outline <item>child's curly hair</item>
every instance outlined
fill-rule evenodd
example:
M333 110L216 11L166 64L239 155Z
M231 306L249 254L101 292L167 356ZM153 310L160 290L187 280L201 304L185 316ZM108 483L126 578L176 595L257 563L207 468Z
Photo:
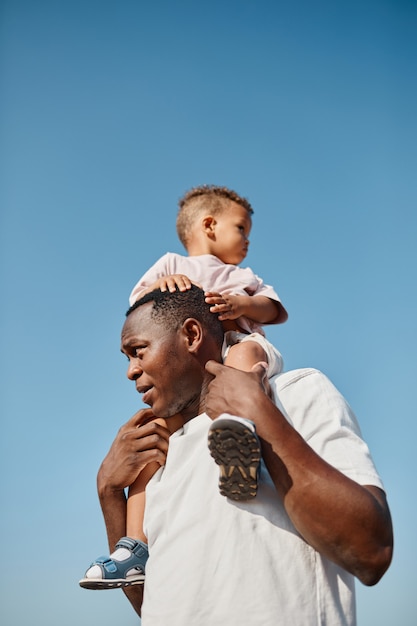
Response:
M191 189L185 193L178 203L179 207L176 224L178 237L186 249L187 247L192 227L198 217L202 216L204 213L214 215L221 213L228 205L229 200L235 202L247 210L250 216L254 213L253 209L248 200L227 187L211 185L202 185Z

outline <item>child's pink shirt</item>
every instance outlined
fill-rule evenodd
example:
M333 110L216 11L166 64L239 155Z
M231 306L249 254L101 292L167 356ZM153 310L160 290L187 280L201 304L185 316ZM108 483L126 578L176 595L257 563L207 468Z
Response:
M134 304L144 290L148 288L160 278L166 276L176 274L184 274L194 282L199 283L204 290L224 294L245 295L256 296L261 295L277 302L282 302L272 286L268 285L249 268L242 268L238 266L224 263L215 256L211 255L185 256L168 252L157 261L142 277L134 287L129 298L130 305ZM241 327L249 332L257 332L264 335L261 325L242 316L238 322ZM269 323L276 323L276 319Z

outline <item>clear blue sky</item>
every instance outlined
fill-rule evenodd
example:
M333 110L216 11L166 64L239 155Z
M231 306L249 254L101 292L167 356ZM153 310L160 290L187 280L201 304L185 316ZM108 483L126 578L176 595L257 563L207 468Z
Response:
M417 541L416 470L416 269L417 265L416 50L417 3L412 0L286 1L213 0L209 2L118 0L3 0L0 11L1 115L1 414L2 554L0 620L6 626L134 625L138 622L120 591L96 593L79 589L77 582L92 558L106 551L105 533L95 493L95 473L118 428L141 405L133 386L125 377L125 359L119 354L119 335L130 289L144 270L166 251L183 252L175 232L176 201L186 189L205 182L230 186L249 198L255 211L248 265L277 289L291 316L285 325L270 329L269 336L284 354L287 369L313 365L326 373L346 396L356 412L388 492L396 530L396 551L392 567L376 588L358 587L359 626L414 626L417 622L415 593Z

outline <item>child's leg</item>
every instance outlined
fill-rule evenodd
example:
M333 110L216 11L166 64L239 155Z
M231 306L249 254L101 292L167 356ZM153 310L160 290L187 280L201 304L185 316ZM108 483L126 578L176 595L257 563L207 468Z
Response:
M214 420L209 429L208 442L210 452L220 469L219 486L220 493L226 497L236 501L248 500L256 496L257 490L257 476L261 455L260 444L254 425L250 420L228 415L223 415ZM247 340L229 346L224 361L224 365L245 371L250 371L255 364L262 361L268 363L268 355L259 342ZM270 392L268 381L267 386L266 393Z
M145 507L145 489L148 482L160 467L158 463L154 462L147 465L140 473L134 483L130 486L128 495L127 506L126 531L126 535L134 539L138 539L147 544L147 539L143 530L143 522Z
M149 463L140 473L129 489L129 494L127 503L126 536L121 538L109 557L100 557L94 561L79 584L83 587L89 589L107 589L123 587L138 584L143 584L145 577L145 567L148 556L147 541L143 529L143 521L145 506L145 489L148 482L160 467L159 463ZM155 420L167 428L171 434L183 425L183 419L177 416L173 416L166 421L161 419Z
M255 364L261 361L268 363L268 355L262 346L258 342L247 340L249 341L240 342L230 346L227 355L224 360L224 364L228 366L233 367L242 371L250 371ZM272 398L272 394L268 379L265 377L264 383L265 392Z
M240 342L230 346L227 356L225 357L224 364L243 371L250 371L255 364L261 361L268 362L268 358L266 352L260 344L254 341L246 341L244 342Z
M126 532L127 536L134 539L138 539L145 543L148 542L143 530L143 522L145 506L145 490L148 482L160 467L158 463L153 462L147 465L140 473L135 481L129 488L127 507ZM183 424L183 420L178 416L173 416L165 420L160 418L154 420L159 424L167 428L171 434L180 428Z
M233 331L229 331L225 333L225 338L222 351L223 362L227 365L234 367L243 371L249 371L253 365L260 361L266 362L268 366L267 371L267 378L270 379L283 371L284 364L282 356L275 346L270 343L264 336L258 333L246 334Z
M261 448L254 423L248 419L224 414L215 419L210 426L208 437L209 451L220 469L219 488L221 494L233 500L245 500L256 497L259 466L261 457ZM274 400L269 378L278 374L282 371L283 363L282 357L278 350L263 336L256 333L248 335L229 330L225 335L225 340L223 346L223 360L226 365L244 371L250 371L256 363L263 362L267 364L267 375L264 379L263 384L266 393Z
M127 502L126 531L126 536L121 538L116 545L114 551L107 557L100 557L93 562L87 570L84 578L79 581L80 586L89 589L107 589L118 588L136 584L143 584L145 577L145 567L148 556L147 541L143 531L143 521L145 505L145 489L148 482L161 465L154 462L147 465L140 473L129 489L129 494Z

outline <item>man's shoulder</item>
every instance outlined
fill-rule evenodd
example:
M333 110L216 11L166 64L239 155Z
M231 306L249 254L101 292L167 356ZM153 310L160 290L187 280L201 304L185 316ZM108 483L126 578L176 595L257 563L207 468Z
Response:
M281 373L274 377L274 384L278 390L282 390L289 386L293 385L310 377L321 378L325 380L328 380L326 376L319 370L315 368L300 368L292 370Z
M345 405L346 401L340 392L326 375L316 368L300 368L282 373L272 378L270 382L277 404L282 403L293 411L304 411L308 405L311 408L314 404L319 403L326 406Z

